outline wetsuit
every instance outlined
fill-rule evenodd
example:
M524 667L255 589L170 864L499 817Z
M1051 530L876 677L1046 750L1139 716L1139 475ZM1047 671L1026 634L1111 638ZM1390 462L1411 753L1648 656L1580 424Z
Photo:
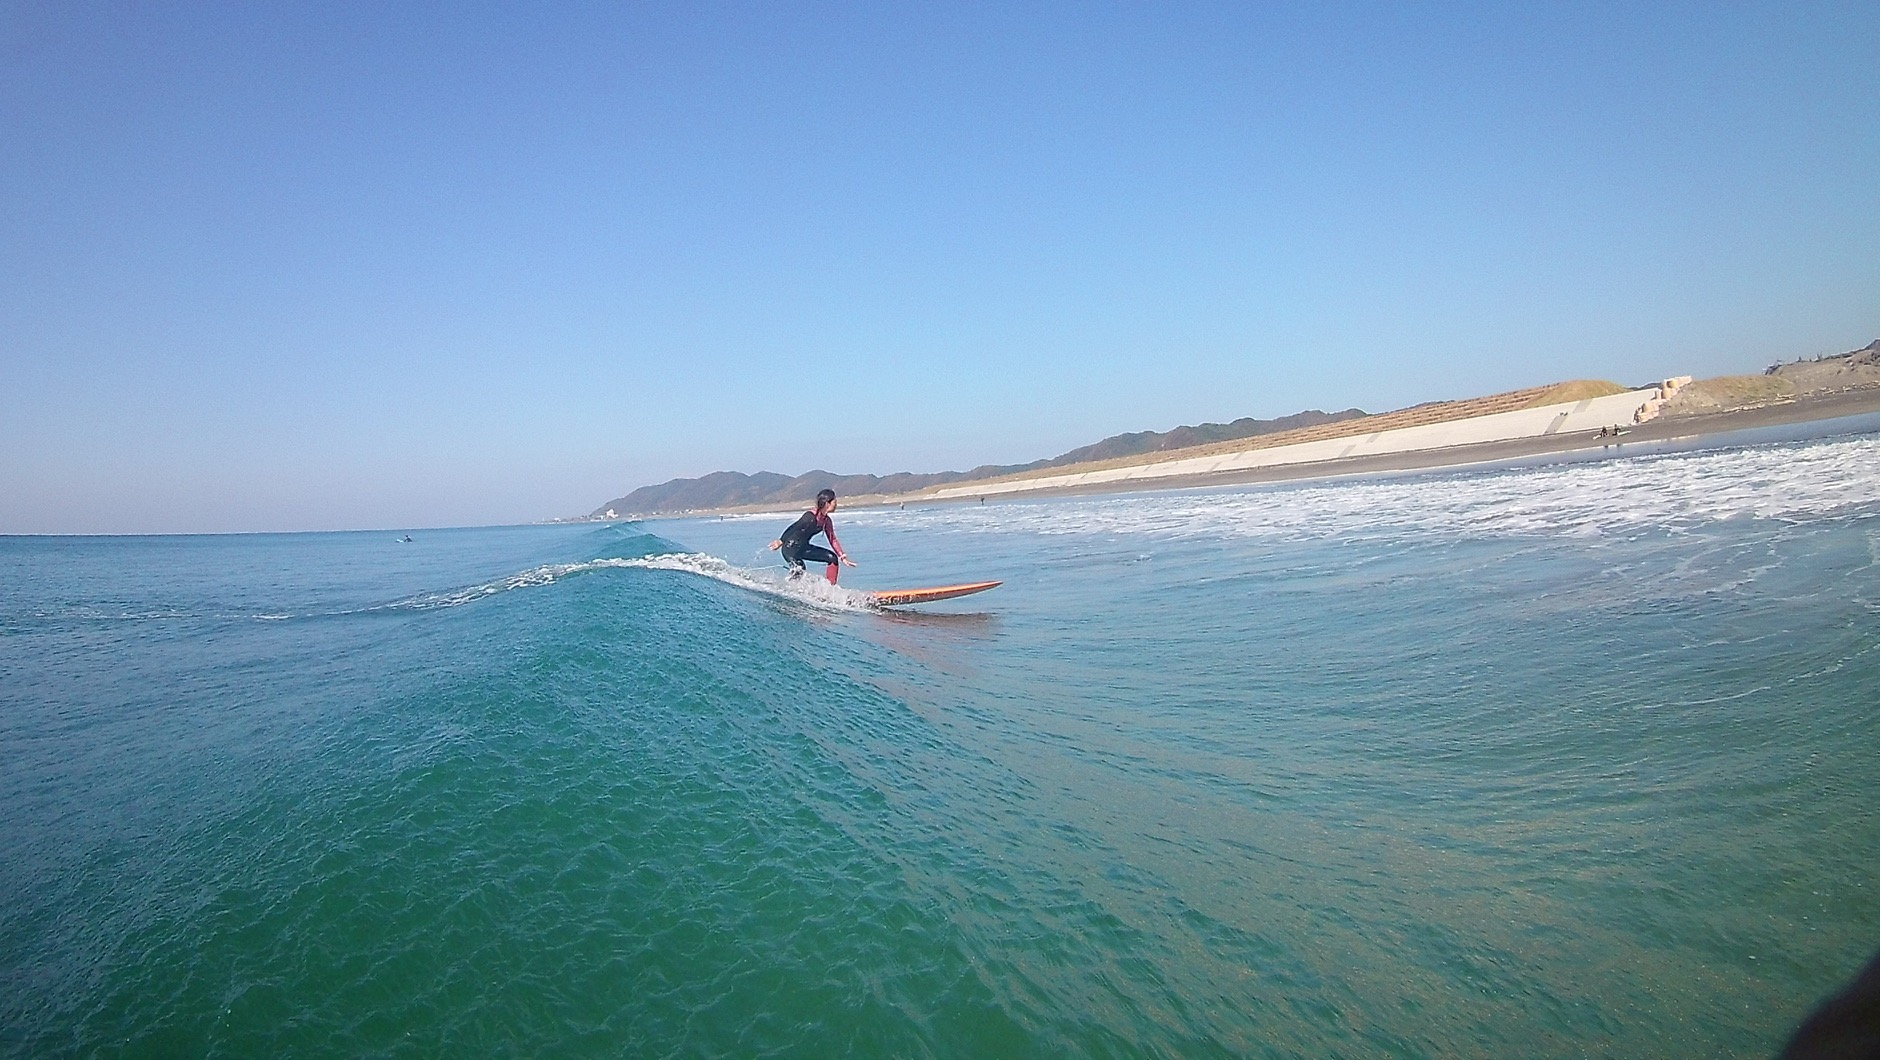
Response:
M827 512L819 512L812 509L805 512L780 535L781 551L784 559L793 568L801 570L807 562L825 563L833 567L838 564L842 550ZM825 548L810 543L810 539L819 533L824 534L831 548Z

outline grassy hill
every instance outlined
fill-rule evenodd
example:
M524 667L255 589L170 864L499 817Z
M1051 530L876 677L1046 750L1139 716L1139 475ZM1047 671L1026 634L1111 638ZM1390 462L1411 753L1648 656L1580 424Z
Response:
M1242 418L1226 424L1212 423L1178 427L1166 432L1136 432L1116 435L1052 458L1021 465L987 465L968 471L925 474L840 475L818 470L792 477L768 471L750 475L737 472L717 472L698 478L679 478L657 485L642 487L600 506L590 517L605 518L610 509L620 516L665 514L725 508L806 503L819 488L831 488L844 497L909 494L958 482L988 480L1098 460L1140 458L1207 444L1288 432L1299 428L1358 420L1369 415L1355 408L1333 413L1311 410L1269 420Z
M1054 474L1093 471L1160 461L1229 454L1258 449L1362 435L1382 431L1471 418L1622 393L1630 389L1608 381L1578 380L1463 400L1427 403L1392 412L1327 422L1252 437L1145 454L1025 469L986 479L989 483L1021 481L1047 472Z

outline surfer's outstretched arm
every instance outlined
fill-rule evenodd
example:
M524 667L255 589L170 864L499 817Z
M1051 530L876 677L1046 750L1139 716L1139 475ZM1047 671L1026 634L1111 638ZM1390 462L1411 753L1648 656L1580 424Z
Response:
M843 564L852 567L857 566L836 539L833 529L833 525L826 527L827 535L832 550Z
M831 550L843 564L850 566L858 566L848 555L839 542L832 521L826 513L818 513L817 521L829 544Z

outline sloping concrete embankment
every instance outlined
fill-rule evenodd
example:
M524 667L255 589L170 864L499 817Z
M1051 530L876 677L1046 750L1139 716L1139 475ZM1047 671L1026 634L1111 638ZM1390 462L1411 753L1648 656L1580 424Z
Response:
M1664 399L1661 388L1647 388L1599 398L1330 439L1154 463L944 488L924 496L934 499L951 499L1172 478L1189 478L1291 464L1312 463L1549 436L1632 424L1642 409Z

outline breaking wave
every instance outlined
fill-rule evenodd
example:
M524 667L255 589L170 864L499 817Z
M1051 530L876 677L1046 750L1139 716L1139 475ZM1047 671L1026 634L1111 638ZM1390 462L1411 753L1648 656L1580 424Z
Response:
M486 582L442 591L423 593L353 613L380 611L419 611L461 606L512 590L545 586L570 576L600 569L629 567L637 565L632 559L604 558L575 563L542 565Z
M1085 498L1056 498L930 508L919 512L859 511L847 514L851 522L903 531L942 527L952 531L1054 535L1119 534L1185 538L1359 539L1427 532L1484 537L1531 536L1611 536L1650 526L1676 531L1737 518L1792 520L1880 512L1880 438L1872 435L1807 443L1511 469L1476 469L1388 479L1347 479L1283 485Z
M694 574L752 591L829 610L854 612L876 610L869 594L832 585L817 576L809 575L793 580L782 574L739 567L717 557L702 553L668 553L631 559L603 561L608 565Z
M810 575L793 580L783 574L744 568L704 553L676 552L637 557L600 558L584 562L542 565L484 583L439 592L423 593L364 611L420 611L463 606L512 590L542 587L575 575L606 569L631 569L675 572L696 575L750 591L827 610L853 612L878 610L867 593L829 584L822 577Z

